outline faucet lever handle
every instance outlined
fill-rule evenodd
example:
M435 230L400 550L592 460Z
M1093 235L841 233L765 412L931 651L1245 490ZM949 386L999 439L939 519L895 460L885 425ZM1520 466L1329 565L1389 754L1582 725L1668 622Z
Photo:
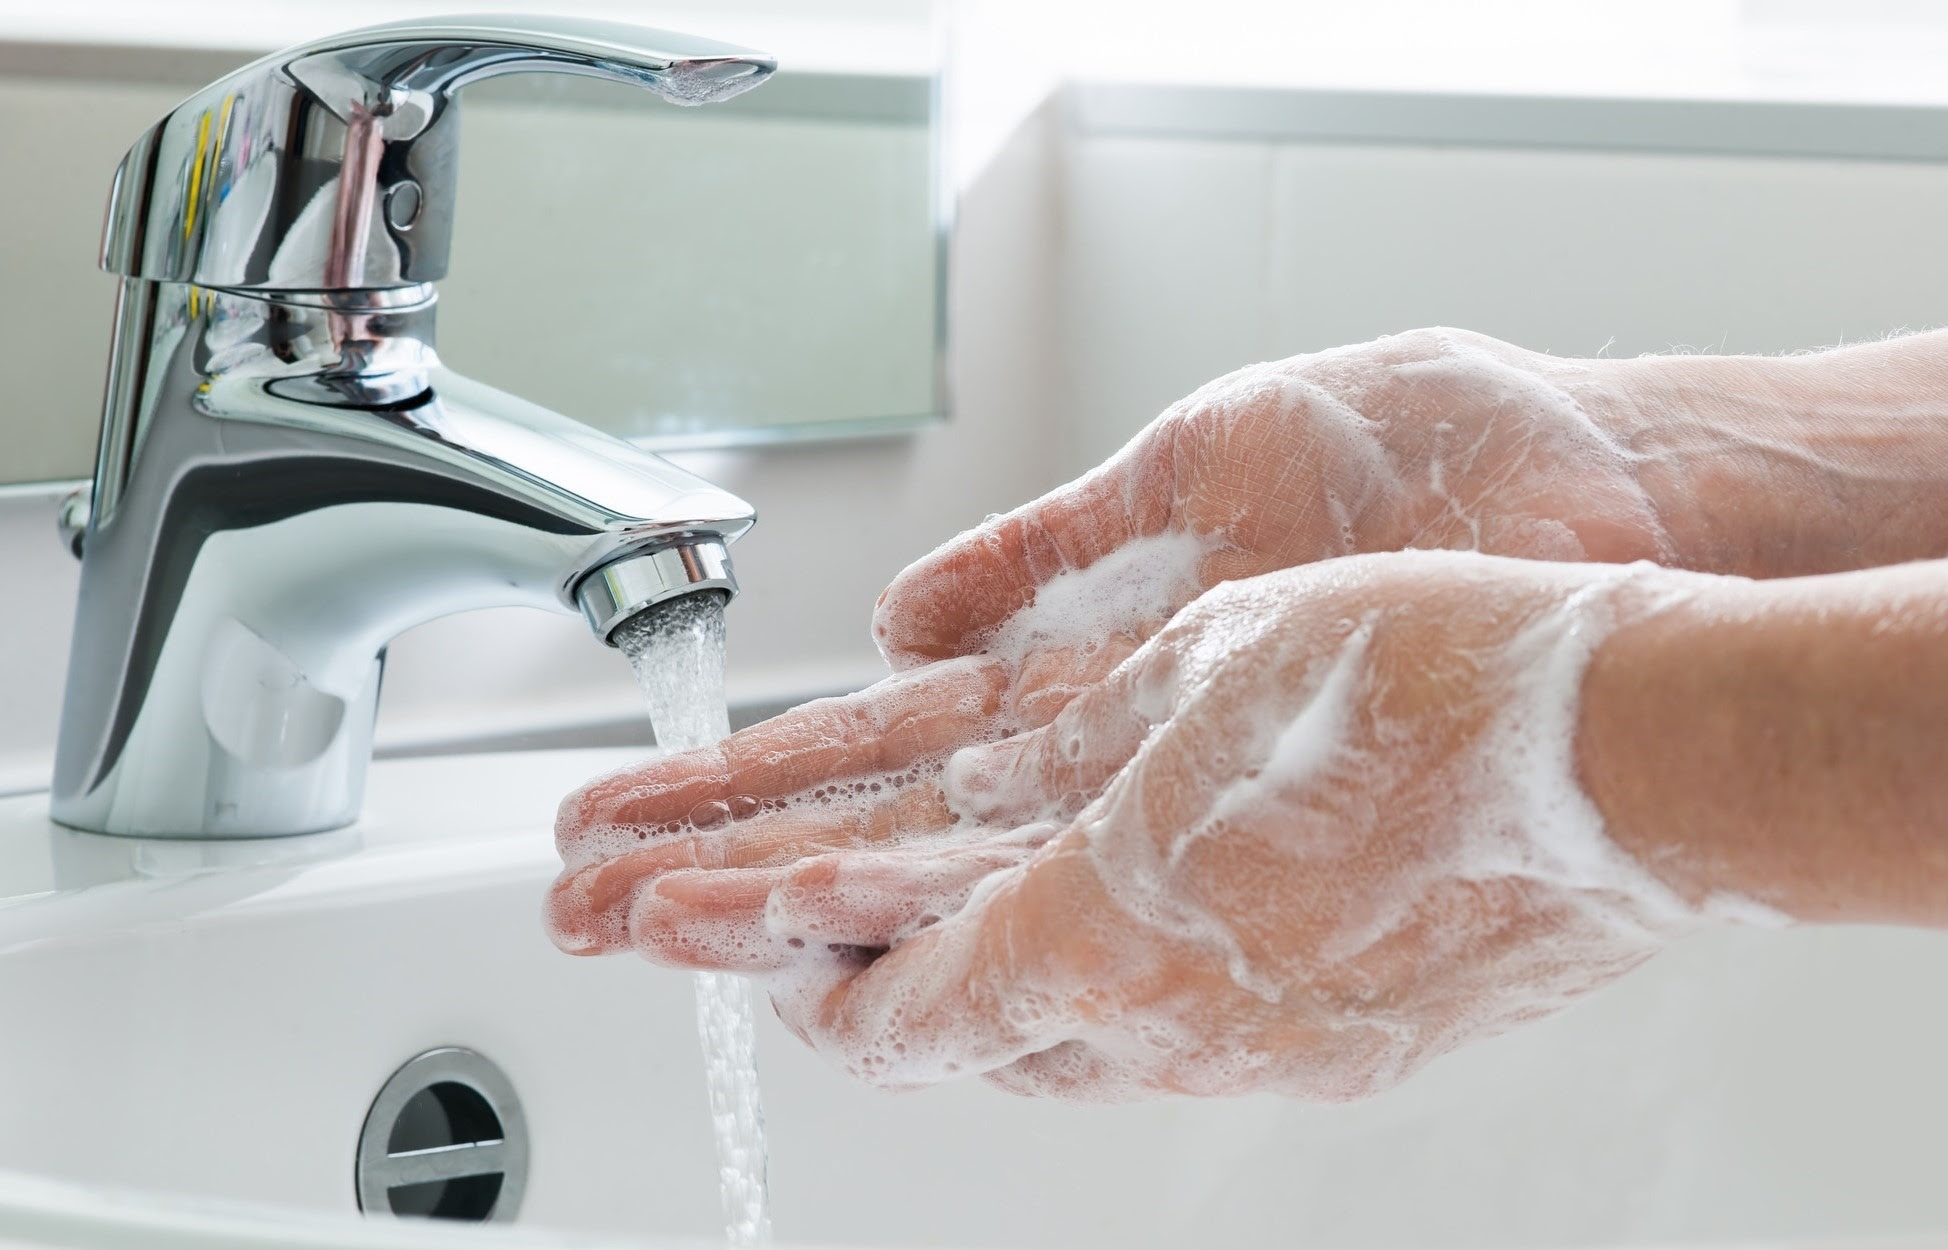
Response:
M474 81L511 72L540 71L591 76L642 87L679 104L701 104L729 98L762 82L776 67L771 57L733 45L616 22L545 15L411 19L334 35L252 62L192 96L142 134L117 170L105 227L101 267L131 277L257 291L371 290L418 285L445 276L456 187L459 89Z

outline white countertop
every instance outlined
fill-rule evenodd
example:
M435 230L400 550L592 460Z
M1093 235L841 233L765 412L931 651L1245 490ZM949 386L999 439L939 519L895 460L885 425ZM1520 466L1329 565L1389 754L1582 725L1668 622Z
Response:
M464 842L466 874L523 873L555 866L552 831L555 807L561 796L594 777L654 754L643 748L605 748L443 756L374 761L368 775L363 816L349 827L324 833L279 838L210 840L118 837L81 833L56 824L48 817L45 791L0 797L0 951L82 929L112 917L118 924L131 916L126 900L96 906L97 886L184 884L192 878L261 876L262 890L216 888L208 900L210 907L288 906L299 896L323 898L365 888L378 877L402 881L453 873L455 846ZM174 917L206 910L193 889L171 891L165 908Z

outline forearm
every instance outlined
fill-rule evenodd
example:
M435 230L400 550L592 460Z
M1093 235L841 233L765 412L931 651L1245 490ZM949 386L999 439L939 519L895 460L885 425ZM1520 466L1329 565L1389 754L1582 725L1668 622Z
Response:
M1621 442L1639 458L1638 479L1651 496L1685 568L1758 577L1801 576L1948 555L1948 332L1932 332L1845 349L1794 357L1655 357L1613 362L1605 371L1606 412Z
M1948 925L1948 588L1948 561L1764 583L1713 579L1674 606L1618 627L1596 651L1585 678L1577 750L1582 779L1616 841L1694 903L1720 892L1743 896L1805 921Z

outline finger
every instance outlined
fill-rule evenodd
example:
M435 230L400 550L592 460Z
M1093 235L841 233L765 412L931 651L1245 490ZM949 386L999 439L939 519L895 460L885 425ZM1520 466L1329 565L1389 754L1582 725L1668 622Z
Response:
M565 871L551 889L548 913L549 931L558 946L572 953L600 953L628 948L627 916L641 889L667 874L698 869L718 871L788 864L807 856L937 832L953 823L936 786L926 785L866 795L872 801L805 800L803 804L738 822L724 830L657 840L617 856Z
M718 871L686 870L663 876L637 893L628 914L627 933L630 944L646 959L666 966L698 970L750 973L772 971L788 966L800 958L805 942L773 934L766 924L766 902L784 870L773 867Z
M1099 992L1112 967L1119 934L1103 921L1117 914L1079 852L1040 856L1021 868L1004 872L963 910L886 953L829 990L815 995L774 988L774 1000L783 1016L821 1051L856 1077L887 1088L918 1088L960 1075L985 1073L1072 1038L1084 1023L1081 1001Z
M804 860L784 870L768 901L766 920L769 931L790 941L884 948L893 946L960 912L981 883L1024 862L1036 852L1038 842L1022 841L954 847L919 847L880 851L846 852Z
M855 695L810 703L702 749L662 758L591 782L562 801L556 824L557 849L569 864L584 863L597 854L613 854L650 833L709 829L775 805L776 801L835 782L882 777L881 785L903 784L910 769L988 735L1007 688L1008 676L999 664L974 662L938 667L910 677L890 680Z
M1136 630L1115 633L1079 646L1036 650L1021 660L1017 673L1007 729L1014 732L1046 726L1068 704L1099 682L1142 646L1146 638Z
M1044 820L1069 820L1100 794L1109 781L1129 763L1154 727L1153 715L1167 714L1168 697L1140 697L1140 692L1167 687L1174 664L1170 652L1153 647L1126 661L1107 677L1066 704L1048 725L997 742L963 748L949 759L940 782L949 809L981 824L1011 825Z
M956 538L903 571L881 596L875 614L875 638L896 671L975 651L1002 622L1033 600L1037 587L1060 573L1086 567L1137 537L1161 533L1170 521L1173 497L1171 439L1163 422L1149 428L1112 460L1081 479Z
M669 966L702 970L753 971L779 967L790 961L792 952L781 943L773 944L764 928L764 903L782 870L774 867L720 870L681 870L661 876L634 893L625 921L629 944L646 959Z

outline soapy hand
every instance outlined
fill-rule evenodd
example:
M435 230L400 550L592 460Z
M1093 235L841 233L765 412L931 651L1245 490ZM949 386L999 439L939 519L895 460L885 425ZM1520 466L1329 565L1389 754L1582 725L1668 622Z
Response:
M871 952L958 910L975 884L1028 862L1062 824L1022 819L1002 828L950 808L937 774L954 751L1038 730L1122 663L1183 606L1213 585L1337 556L1411 546L1471 548L1520 556L1618 561L1666 555L1669 542L1656 510L1600 416L1614 405L1583 362L1561 362L1466 332L1434 330L1246 369L1205 387L1164 414L1109 463L1083 479L959 538L903 573L880 599L874 632L901 678L859 696L813 704L705 750L659 761L595 782L564 802L557 835L567 868L550 904L555 940L580 954L634 948L669 962L702 966L801 967L830 946ZM829 924L800 916L798 933L775 932L764 916L769 906L779 919L823 907ZM848 852L844 880L819 889L820 874L839 870L826 852ZM1089 794L1081 788L1067 798L1066 816Z
M855 1072L894 1086L978 1071L1011 1088L1089 1098L1269 1088L1334 1099L1381 1088L1448 1047L1546 1012L1624 970L1709 914L1783 918L1712 892L1740 888L1806 916L1936 918L1913 885L1928 872L1835 865L1827 830L1858 809L1887 813L1852 831L1897 866L1928 860L1939 823L1911 752L1935 704L1913 681L1934 640L1901 636L1863 584L1764 592L1720 578L1713 593L1781 608L1770 625L1748 608L1706 646L1692 636L1711 615L1686 574L1534 561L1631 561L1786 579L1942 555L1939 335L1790 359L1554 360L1460 331L1424 331L1241 371L1180 402L1096 473L950 543L900 576L881 599L874 629L898 675L867 693L808 705L717 745L600 779L563 802L557 836L567 867L550 900L555 941L577 954L636 949L661 962L766 974L786 1022ZM1850 709L1863 698L1862 657L1880 648L1885 688L1854 734L1885 725L1884 743L1848 757L1887 765L1842 793L1827 720L1773 715L1781 691ZM1575 673L1608 624L1649 611L1622 661L1605 661L1609 733L1571 732ZM1571 741L1591 742L1613 821L1609 836L1571 777ZM1671 706L1714 709L1709 739L1658 733ZM1414 547L1470 548L1529 560L1431 553L1355 556ZM1690 787L1667 801L1656 781L1682 772Z
M634 946L657 961L768 974L779 1012L798 1033L861 1078L896 1087L982 1072L1009 1089L1083 1099L1274 1090L1323 1100L1360 1097L1396 1082L1445 1049L1551 1011L1627 970L1700 921L1696 911L1605 838L1599 816L1576 785L1570 756L1577 689L1588 653L1616 619L1683 592L1684 574L1411 552L1335 561L1226 584L1202 596L1124 663L1037 730L957 752L937 776L910 767L952 743L1002 688L993 664L956 660L883 689L871 728L828 707L741 734L718 760L689 759L669 776L743 795L756 813L711 832L689 832L566 877L556 896L556 925L570 946ZM795 776L767 766L831 730L817 795L791 794Z
M902 573L880 599L874 634L896 670L975 652L1057 573L1086 567L1140 538L1169 533L1193 536L1203 545L1194 572L1170 607L1218 583L1341 555L1419 548L1462 549L1530 558L1626 563L1640 558L1669 562L1675 553L1658 505L1637 475L1650 462L1627 445L1642 416L1613 375L1631 362L1561 360L1462 330L1431 329L1247 368L1217 379L1171 407L1106 464L1078 481L956 539ZM1101 640L1104 650L1083 658L1064 648L1031 658L1025 722L1043 721L1063 699L1109 669L1162 621L1154 612Z
M1608 428L1618 404L1585 362L1558 361L1463 331L1428 330L1238 371L1174 405L1110 462L1080 480L958 538L905 571L880 598L874 632L890 663L913 680L856 698L814 704L710 751L654 762L593 784L564 803L557 837L571 874L600 888L564 894L583 910L562 904L563 944L590 951L624 946L615 910L664 866L664 852L640 854L651 835L704 830L749 813L754 795L819 794L820 811L799 801L772 851L776 856L927 830L937 823L925 786L901 792L901 808L876 807L871 818L830 806L852 785L905 783L958 748L1038 728L1127 657L1188 601L1218 583L1345 554L1411 547L1460 547L1520 556L1622 561L1665 553L1665 528Z

